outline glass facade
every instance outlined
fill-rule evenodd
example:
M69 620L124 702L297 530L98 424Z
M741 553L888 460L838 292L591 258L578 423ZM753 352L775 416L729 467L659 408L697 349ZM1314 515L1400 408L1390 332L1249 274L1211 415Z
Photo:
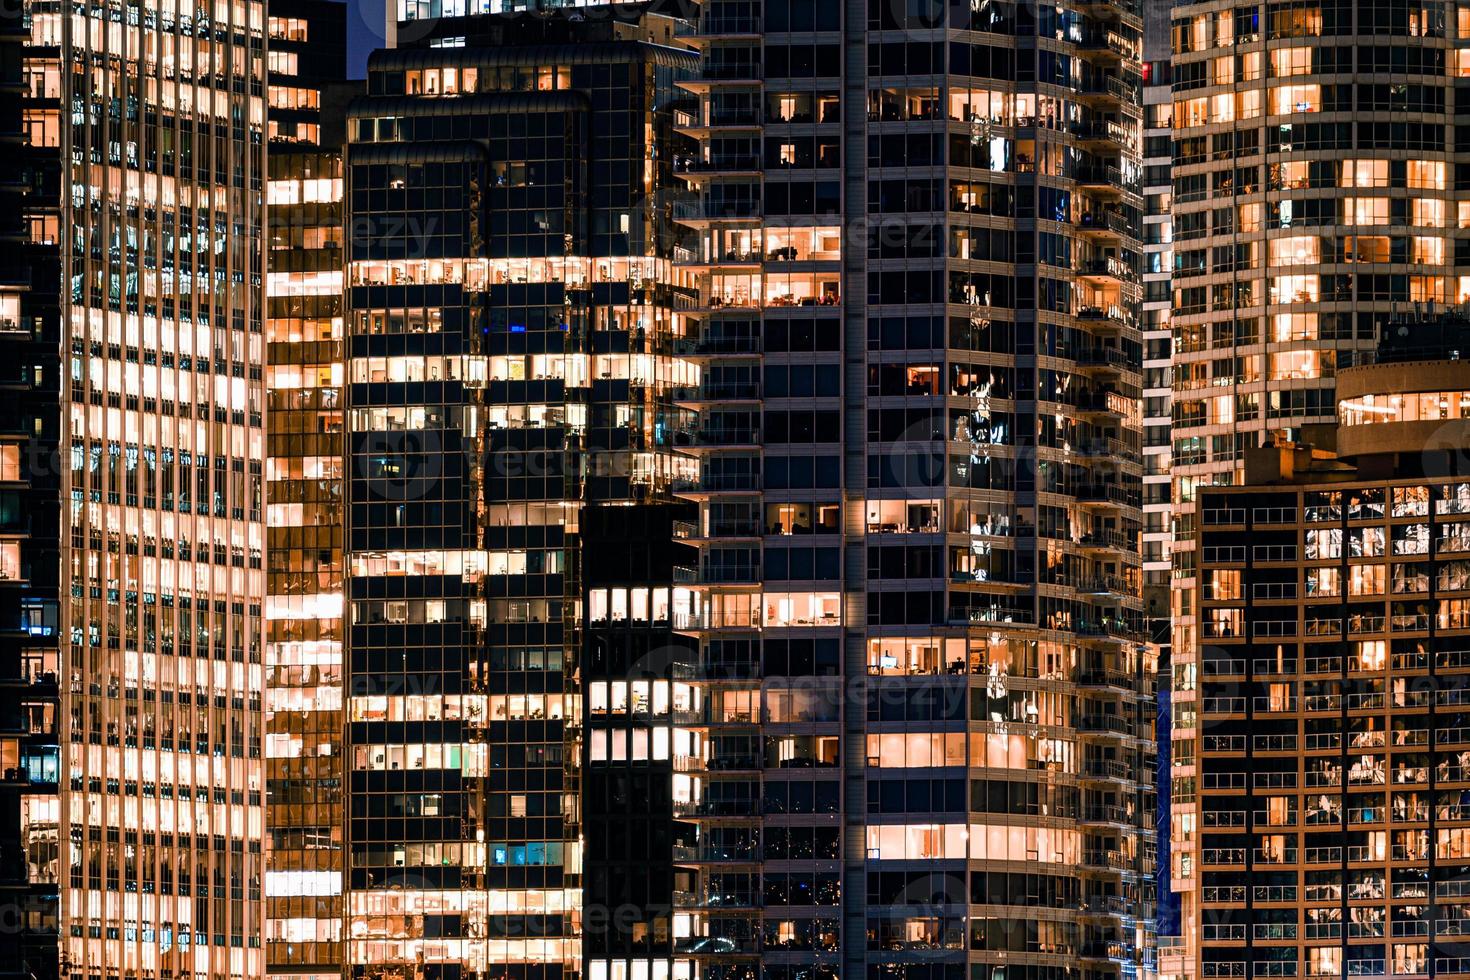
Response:
M1189 748L1197 739L1202 659L1212 642L1201 614L1196 496L1205 486L1239 484L1246 454L1282 433L1336 420L1334 388L1338 371L1373 348L1381 325L1406 307L1461 303L1470 295L1457 267L1455 235L1464 224L1463 179L1456 170L1455 87L1465 64L1460 46L1470 34L1466 11L1442 2L1381 4L1352 0L1313 0L1307 3L1177 4L1172 11L1173 165L1173 410L1172 457L1176 534L1173 549L1174 814L1173 871L1191 936L1199 930L1198 774Z
M13 15L0 22L0 147L11 167L0 194L0 387L6 409L0 416L0 896L10 943L0 970L7 977L49 980L58 976L59 886L61 882L60 735L58 722L60 659L60 569L56 557L60 543L61 485L55 464L60 436L61 337L58 175L62 158L55 146L32 145L28 135L39 119L55 120L57 69L43 60L31 60L27 25Z
M683 494L698 505L694 602L680 626L700 643L689 713L676 738L702 758L702 770L674 783L692 903L674 917L677 967L705 979L873 977L935 980L1021 970L1029 977L1128 976L1153 972L1153 661L1141 602L1142 137L1141 13L1132 4L1098 3L1067 10L1018 4L836 4L712 0L699 13L700 78L683 85L696 100L678 127L699 140L675 214L691 232L681 266L698 295L678 331L700 374L683 447L700 469Z
M1195 849L1197 976L1458 976L1470 971L1462 943L1470 917L1464 887L1470 819L1466 806L1470 736L1460 692L1470 679L1466 652L1470 485L1452 480L1415 478L1327 483L1308 477L1297 487L1210 488L1199 495L1201 633L1198 738L1175 751L1190 751L1199 823Z
M369 97L351 108L346 176L353 238L349 246L346 367L348 462L348 960L356 970L450 977L470 975L668 977L672 873L671 685L687 644L670 633L674 611L690 601L674 579L673 482L693 468L673 451L676 394L698 375L672 354L675 288L667 197L678 140L672 132L673 78L696 67L694 55L659 43L671 26L636 10L627 18L440 22L401 47L369 62Z
M1167 742L1171 716L1171 549L1173 522L1171 462L1172 384L1171 280L1172 276L1172 108L1169 2L1146 0L1143 6L1144 25L1143 150L1144 241L1142 279L1143 395L1143 531L1142 536L1143 594L1148 633L1158 650L1156 738L1159 748L1156 776L1156 931L1161 938L1179 936L1178 907L1170 880L1169 809L1171 762ZM1167 951L1178 947L1160 938L1160 972L1168 972Z
M0 272L0 342L16 354L0 381L29 407L0 429L0 631L15 668L0 668L9 727L0 726L0 887L25 893L24 948L88 980L217 980L247 976L648 980L1129 980L1154 973L1154 675L1170 481L1170 250L1167 55L1143 49L1144 14L1128 1L1073 5L709 0L689 22L641 8L504 17L512 5L399 4L396 48L372 56L364 94L345 105L341 7L321 0L230 0L202 10L72 8L31 0L25 80L0 78L0 137L37 152L25 227L0 234L58 293ZM55 449L54 477L28 461Z
M38 0L25 4L34 54L27 67L41 97L28 119L30 142L60 154L58 231L65 374L56 415L61 499L57 616L59 692L58 754L61 961L68 975L89 978L248 978L262 974L262 740L264 548L263 305L265 10L257 0L234 0L205 8L72 6Z
M345 233L341 141L345 120L338 95L345 72L345 6L324 0L278 0L271 5L268 28L271 57L267 203L269 245L266 290L267 387L266 500L267 525L265 763L266 810L265 943L267 972L303 980L342 973L344 944L343 561L343 238Z

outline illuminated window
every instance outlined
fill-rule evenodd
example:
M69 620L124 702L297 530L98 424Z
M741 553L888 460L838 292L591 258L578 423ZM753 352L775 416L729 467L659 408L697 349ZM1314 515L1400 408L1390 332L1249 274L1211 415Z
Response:
M1269 261L1273 266L1319 264L1321 260L1320 239L1316 236L1296 236L1272 239L1269 244Z
M1272 73L1280 78L1311 73L1313 69L1312 56L1314 49L1303 47L1285 47L1275 49L1269 52L1272 64Z
M1445 226L1446 212L1445 203L1442 199L1418 197L1411 197L1411 225L1426 228L1441 228Z
M1280 115L1301 112L1315 112L1321 110L1321 86L1316 84L1284 85L1273 90L1273 113Z
M1389 223L1389 199L1380 197L1345 198L1343 203L1345 223L1363 226L1384 225Z

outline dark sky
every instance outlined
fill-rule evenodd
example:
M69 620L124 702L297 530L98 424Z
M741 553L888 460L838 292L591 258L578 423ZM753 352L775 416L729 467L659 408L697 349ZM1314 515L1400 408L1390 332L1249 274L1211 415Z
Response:
M368 52L384 46L385 4L389 0L348 0L347 24L348 36L348 73L350 78L359 79L364 77Z

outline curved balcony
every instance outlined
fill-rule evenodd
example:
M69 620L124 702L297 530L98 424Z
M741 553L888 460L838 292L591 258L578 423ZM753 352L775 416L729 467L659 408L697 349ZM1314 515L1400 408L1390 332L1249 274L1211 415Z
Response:
M1076 46L1083 52L1099 56L1104 60L1109 61L1121 60L1135 62L1139 60L1141 53L1140 32L1133 30L1122 30L1099 25L1097 29L1086 34Z
M1083 124L1072 130L1072 134L1083 144L1092 147L1095 151L1107 156L1119 156L1133 153L1138 139L1138 131L1136 124L1132 126L1120 120L1110 119L1096 119Z
M1116 783L1137 784L1137 766L1119 759L1085 759L1079 769L1079 778L1082 782L1112 784Z
M1128 416L1134 408L1133 402L1127 395L1109 388L1102 388L1091 391L1080 391L1068 404L1076 414L1089 421L1119 422Z
M1121 109L1135 108L1142 104L1142 78L1125 71L1121 72L1097 72L1087 77L1077 90L1079 98L1096 106Z
M1109 826L1126 832L1136 828L1138 821L1138 815L1135 808L1113 802L1100 802L1086 805L1079 815L1079 822L1091 825Z
M1139 280L1137 272L1119 257L1110 256L1105 258L1088 260L1079 264L1077 274L1079 278L1104 286L1114 285L1119 286L1136 284Z
M1135 725L1126 717L1116 714L1092 713L1094 714L1084 714L1074 719L1074 726L1079 735L1088 736L1096 736L1111 739L1132 740L1139 737L1135 731Z
M1116 438L1105 437L1077 441L1067 447L1073 455L1090 459L1106 461L1115 466L1142 467L1142 456L1138 449L1129 443Z
M1141 382L1141 365L1139 361L1130 359L1120 348L1100 344L1075 352L1073 359L1081 371L1094 378L1108 378L1115 379L1120 383L1136 386Z
M1082 237L1099 241L1115 241L1126 240L1131 246L1137 246L1139 241L1137 233L1126 216L1119 211L1109 208L1082 212L1075 222L1076 229Z
M1132 331L1138 328L1136 319L1125 307L1115 304L1104 306L1082 306L1075 315L1092 332Z
M1132 485L1115 482L1095 482L1073 486L1070 491L1078 503L1102 508L1135 509L1141 507L1141 492Z

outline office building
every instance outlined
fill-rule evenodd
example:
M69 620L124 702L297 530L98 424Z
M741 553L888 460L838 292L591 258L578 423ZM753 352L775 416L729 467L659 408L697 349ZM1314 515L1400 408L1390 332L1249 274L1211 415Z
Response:
M1468 682L1470 493L1463 453L1470 407L1470 370L1459 355L1470 332L1462 320L1393 323L1377 356L1337 372L1337 426L1303 431L1318 443L1280 441L1246 453L1244 486L1202 488L1198 497L1201 652L1193 778L1199 799L1193 973L1199 977L1298 976L1458 976L1470 971L1464 938L1470 930L1466 895L1470 738L1461 692Z
M1380 325L1413 305L1457 303L1470 294L1456 270L1455 230L1465 223L1455 167L1454 80L1462 71L1458 43L1467 30L1439 4L1378 4L1317 0L1303 4L1177 4L1172 13L1174 333L1172 467L1177 538L1173 546L1174 797L1172 874L1183 901L1184 933L1192 938L1206 925L1198 919L1197 781L1191 749L1197 742L1199 659L1208 645L1199 620L1195 499L1200 487L1240 482L1245 455L1283 432L1333 420L1336 370L1373 346Z
M1168 625L1169 543L1172 537L1170 498L1171 482L1169 449L1172 391L1172 333L1170 319L1172 299L1172 99L1167 6L1152 2L1145 6L1144 67L1143 193L1145 202L1142 325L1144 352L1143 416L1144 496L1143 568L1146 611L1156 640L1167 646L1168 636L1156 631Z
M1144 606L1150 640L1157 647L1157 806L1156 916L1158 936L1174 938L1179 934L1177 902L1169 875L1170 760L1168 746L1171 712L1171 550L1173 522L1171 459L1173 340L1170 319L1172 300L1172 95L1170 67L1170 4L1149 0L1143 6L1144 25L1143 152L1144 235L1142 324L1143 348L1143 514L1142 553ZM1161 956L1172 945L1161 942Z
M344 236L342 144L345 133L345 101L361 87L345 83L345 5L331 0L276 0L268 13L269 44L266 323L266 502L265 793L266 841L264 934L266 969L273 976L340 977L344 962L343 545L343 292Z
M686 511L670 490L693 466L675 452L675 389L689 388L698 373L672 355L677 294L667 196L675 184L674 78L697 67L695 55L667 44L674 25L639 6L587 15L477 16L400 25L398 48L371 57L366 97L351 105L345 173L349 225L345 354L347 633L344 679L348 689L347 960L355 974L668 979L673 938L674 669L693 660L675 634L675 521Z
M60 412L61 345L58 151L53 147L29 145L32 127L56 111L55 72L26 61L28 32L18 17L0 20L0 146L12 166L0 188L0 387L6 410L0 420L0 720L0 897L11 944L0 970L6 977L47 980L58 976L58 888L61 882L58 713L61 483L56 463L62 428Z
M577 970L592 980L879 978L937 980L1020 970L1028 980L1093 980L1153 973L1153 667L1142 590L1143 18L1127 3L1060 11L1000 3L931 11L711 2L690 26L646 8L518 16L417 3L398 9L397 49L373 56L366 95L350 111L343 188L349 227L344 318L346 810L343 959L357 975L554 977Z
M241 0L209 9L70 7L39 1L25 5L24 93L7 84L5 98L23 97L25 210L30 260L6 265L4 300L7 358L5 444L27 455L5 474L7 501L24 500L23 517L7 507L5 549L14 555L12 529L22 529L20 581L3 585L6 609L20 605L21 636L7 616L5 648L18 650L19 663L6 668L7 689L27 714L24 733L6 735L7 800L19 794L27 876L55 891L59 949L35 976L220 980L261 975L263 817L260 720L263 683L263 278L265 4ZM20 852L6 848L7 886L19 872ZM27 957L42 941L27 933ZM29 284L11 281L29 265Z
M700 77L683 84L696 101L678 127L700 142L674 213L692 233L681 262L698 294L680 319L683 348L700 369L686 445L699 474L682 492L698 505L694 602L679 625L700 643L693 694L675 737L700 759L700 771L675 781L675 808L692 828L682 842L690 904L675 915L676 968L698 978L899 978L1132 976L1152 973L1153 678L1141 593L1141 16L1130 3L1088 4L1072 10L1007 3L839 6L787 0L760 5L712 0L699 13Z

